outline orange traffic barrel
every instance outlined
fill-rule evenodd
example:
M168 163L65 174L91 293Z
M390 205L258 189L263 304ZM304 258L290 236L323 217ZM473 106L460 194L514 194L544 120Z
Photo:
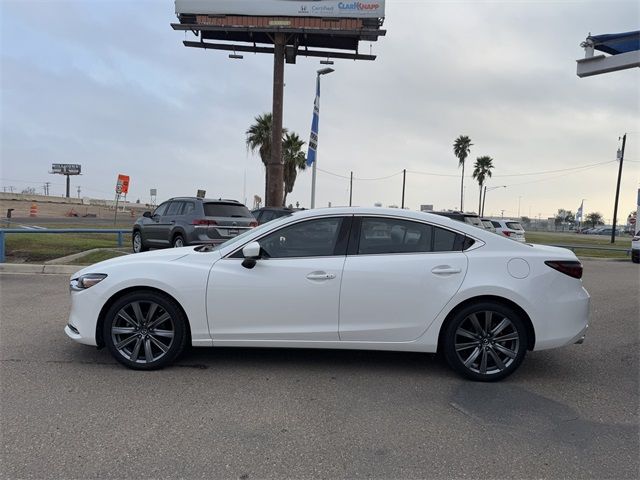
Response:
M37 203L33 202L30 208L30 217L37 217L38 210Z

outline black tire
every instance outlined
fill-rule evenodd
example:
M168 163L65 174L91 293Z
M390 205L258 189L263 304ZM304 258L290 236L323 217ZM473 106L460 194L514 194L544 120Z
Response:
M140 370L152 370L162 368L172 363L184 350L187 337L187 319L175 301L163 294L151 291L139 291L124 295L112 305L106 315L103 327L103 336L105 344L112 355L118 362L129 368Z
M144 252L150 250L143 241L141 233L139 230L134 230L132 237L132 249L134 253L139 253Z
M173 238L172 243L172 247L175 248L179 248L183 247L187 245L184 238L182 234L176 234Z
M461 375L472 380L488 382L501 380L513 373L521 364L526 354L528 343L527 330L524 321L516 311L502 304L493 302L481 302L464 307L446 324L443 339L443 353L448 364Z
M636 250L632 250L632 252L631 256L632 262L637 264L640 263L640 251Z

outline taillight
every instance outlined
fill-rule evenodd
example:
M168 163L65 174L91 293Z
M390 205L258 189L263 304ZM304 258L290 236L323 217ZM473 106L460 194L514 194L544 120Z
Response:
M256 227L258 226L258 222L257 221L253 221L249 223L249 227Z
M503 230L502 232L505 236L510 237L514 232L509 231L505 231Z
M204 226L217 225L217 222L213 220L201 219L197 219L192 221L192 225L199 226Z
M582 264L578 261L545 261L545 264L554 269L569 276L577 279L581 279L583 274L583 268Z

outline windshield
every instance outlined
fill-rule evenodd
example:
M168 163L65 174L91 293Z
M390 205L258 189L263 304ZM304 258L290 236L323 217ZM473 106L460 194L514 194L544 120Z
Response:
M509 228L513 230L524 230L520 223L516 222L506 222L507 229L508 228Z
M465 222L472 225L477 227L484 228L484 227L479 217L473 216L465 216L464 218Z

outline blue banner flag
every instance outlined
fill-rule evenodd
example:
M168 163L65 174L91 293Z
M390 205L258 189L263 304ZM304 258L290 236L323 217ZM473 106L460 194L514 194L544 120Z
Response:
M577 211L575 218L578 222L581 222L583 218L583 206L584 200L583 202L582 200L581 205Z
M312 123L311 130L307 159L307 165L310 166L316 161L316 155L318 143L319 121L320 93L320 80L318 75L317 81Z

